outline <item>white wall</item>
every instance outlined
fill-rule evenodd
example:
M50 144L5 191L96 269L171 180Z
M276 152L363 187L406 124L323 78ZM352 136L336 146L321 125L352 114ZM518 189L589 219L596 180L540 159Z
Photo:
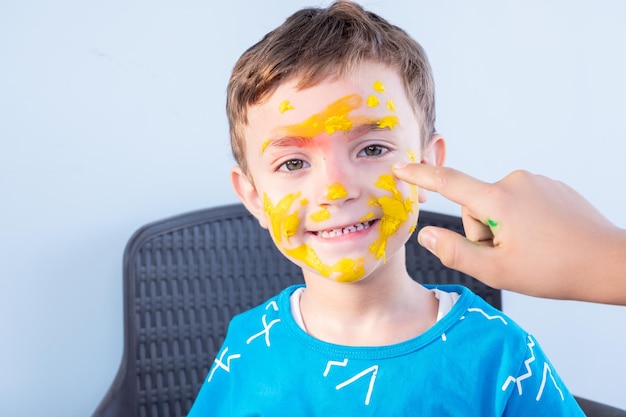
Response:
M182 212L236 201L228 180L230 160L224 111L224 90L231 66L245 49L297 8L317 1L230 1L217 4L207 1L29 1L0 2L0 416L88 416L95 409L115 375L122 353L122 251L129 236L143 223ZM368 0L364 4L411 32L429 52L438 88L438 129L449 139L449 165L493 182L515 168L524 168L562 179L577 189L619 226L626 227L626 202L623 196L626 146L626 57L626 3L617 0L579 1L398 1ZM544 300L506 293L503 309L538 338L573 393L625 408L626 308ZM457 214L457 207L435 197L423 208Z

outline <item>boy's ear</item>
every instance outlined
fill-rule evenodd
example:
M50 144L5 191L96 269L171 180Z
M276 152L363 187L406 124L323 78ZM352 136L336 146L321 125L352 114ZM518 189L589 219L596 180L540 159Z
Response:
M440 135L435 133L428 144L423 151L420 163L428 165L441 166L444 164L446 155L446 146L445 139ZM427 191L419 187L418 194L420 203L423 203L427 201L428 195Z
M244 205L257 220L262 227L267 229L267 223L264 210L263 199L259 194L252 180L243 172L239 166L235 166L231 171L231 182L236 193Z

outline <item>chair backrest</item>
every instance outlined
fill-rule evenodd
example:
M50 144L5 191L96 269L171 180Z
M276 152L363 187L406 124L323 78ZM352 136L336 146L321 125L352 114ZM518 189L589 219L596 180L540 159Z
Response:
M184 416L188 411L222 343L231 317L261 303L291 284L302 282L300 269L283 257L273 244L269 235L240 203L183 214L146 225L137 231L128 242L124 257L124 353L118 375L93 416L139 417ZM458 283L467 286L497 308L501 308L501 293L464 274L444 267L437 258L421 247L413 235L407 245L407 267L413 278L423 283ZM462 232L461 218L424 211L420 212L419 227L435 225Z

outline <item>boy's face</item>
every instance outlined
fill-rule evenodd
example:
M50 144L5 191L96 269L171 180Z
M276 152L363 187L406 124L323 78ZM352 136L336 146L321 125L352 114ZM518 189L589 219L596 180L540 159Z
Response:
M326 80L315 86L301 90L296 89L295 82L285 82L264 103L250 107L245 135L248 170L247 177L236 167L231 175L235 190L248 208L269 231L277 247L292 261L302 267L305 275L313 273L336 281L353 282L367 277L387 262L391 262L398 251L404 251L404 244L414 229L418 218L418 189L394 178L390 169L395 162L426 162L439 165L443 162L444 142L437 136L422 155L419 134L419 122L406 96L402 81L395 71L381 65L362 65L346 77Z

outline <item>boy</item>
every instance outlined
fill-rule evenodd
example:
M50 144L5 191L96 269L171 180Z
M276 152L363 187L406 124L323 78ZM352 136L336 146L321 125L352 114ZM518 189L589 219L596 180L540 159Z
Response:
M238 165L231 173L234 189L244 204L267 230L282 253L302 268L306 286L292 286L260 306L233 318L225 341L190 412L190 416L358 416L444 415L485 416L516 415L584 415L534 340L509 319L462 286L427 288L414 281L406 272L404 246L416 224L419 208L426 196L416 188L393 178L392 167L395 162L417 161L442 166L446 152L443 138L435 133L434 88L429 64L421 47L402 30L351 2L340 1L324 9L305 9L297 12L244 53L235 66L229 85L227 106L233 150Z

